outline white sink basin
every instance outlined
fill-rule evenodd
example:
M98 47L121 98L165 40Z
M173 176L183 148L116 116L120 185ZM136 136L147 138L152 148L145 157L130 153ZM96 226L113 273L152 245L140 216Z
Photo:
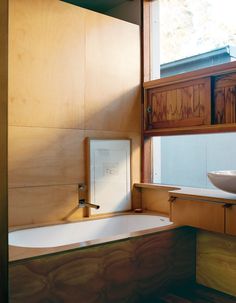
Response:
M231 170L233 171L227 170L229 171L216 171L210 172L208 173L208 177L212 184L216 186L218 188L224 191L231 193L236 194L236 170Z

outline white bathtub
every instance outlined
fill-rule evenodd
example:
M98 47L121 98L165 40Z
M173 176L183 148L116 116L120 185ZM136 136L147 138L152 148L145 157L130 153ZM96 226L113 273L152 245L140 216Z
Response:
M77 243L81 243L98 239L105 238L125 234L129 234L134 232L166 226L172 224L168 218L154 215L130 215L121 215L113 217L94 220L82 221L74 223L69 223L44 227L40 227L20 230L11 232L9 234L9 244L15 246L33 248L46 248L62 246Z

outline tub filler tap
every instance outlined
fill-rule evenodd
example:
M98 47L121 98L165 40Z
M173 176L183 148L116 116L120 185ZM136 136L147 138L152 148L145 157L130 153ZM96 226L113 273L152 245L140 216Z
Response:
M81 208L87 207L92 208L98 209L101 207L98 205L86 202L85 199L79 199L78 207Z

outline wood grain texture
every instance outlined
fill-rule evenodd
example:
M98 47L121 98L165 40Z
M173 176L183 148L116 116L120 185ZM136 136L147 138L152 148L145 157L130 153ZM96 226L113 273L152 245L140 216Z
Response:
M92 247L64 253L12 263L10 269L11 302L15 303L28 302L36 303L39 302L79 302L84 303L137 302L144 302L147 296L155 295L162 292L171 285L176 285L181 284L187 281L194 281L195 275L195 232L190 229L181 228L176 230L158 233L144 237L139 237L118 242L108 243L104 245Z
M85 182L84 151L84 140L86 136L95 136L94 130L85 134L84 118L86 113L86 128L103 130L96 135L102 138L131 137L133 141L132 162L134 182L140 182L140 52L139 27L120 20L92 12L58 0L10 0L10 33L9 66L10 70L9 85L10 95L9 110L9 181L11 197L10 202L10 224L24 225L29 223L52 222L59 220L68 215L69 210L73 211L74 195L74 184ZM84 106L85 96L87 104L86 112ZM47 209L48 213L44 214L43 208ZM65 198L64 203L58 194Z
M168 189L154 189L142 188L141 192L142 196L142 207L147 210L161 212L159 213L169 214L170 212L170 206L168 200L169 198Z
M0 236L1 240L0 251L0 302L8 302L8 188L8 169L7 165L8 163L7 159L8 155L7 147L8 135L8 66L8 24L9 20L8 9L8 0L2 0L0 3Z
M236 72L232 73L230 73L219 75L214 78L215 82L215 88L217 89L222 88L231 87L236 85Z
M84 129L84 98L85 76L85 10L79 8L57 0L10 0L9 57L9 124L17 126L32 126L49 127L72 128Z
M225 214L225 210L222 203L209 202L203 201L197 201L177 198L171 203L170 214L170 220L176 224L192 226L193 227L201 228L206 230L224 233L224 225L225 221L224 218Z
M235 117L236 115L236 85L232 87L227 87L223 89L216 90L215 93L215 122L216 124L229 123L235 123L236 121Z
M95 13L89 11L86 15L86 78L85 101L85 128L93 130L127 131L140 132L140 108L141 104L140 99L140 48L139 27L136 25Z
M231 207L227 208L226 209L226 219L225 217L226 222L225 231L227 234L236 236L236 205L232 205Z
M227 63L210 67L204 68L197 70L184 73L177 75L166 77L160 79L148 81L143 83L144 88L147 89L165 86L166 85L177 84L183 82L183 81L198 80L206 77L215 76L234 73L236 72L236 62L229 62L231 63Z
M170 187L169 190L170 197L183 198L183 199L199 201L199 202L203 201L223 203L222 205L225 204L236 204L236 196L233 194L228 193L218 189L200 188L182 187L176 188Z
M229 236L212 233L204 232L202 231L197 233L197 270L196 274L197 278L197 282L204 285L232 295L236 296L236 238Z
M77 184L84 181L85 168L84 167L84 131L80 130L67 129L45 128L17 127L9 127L9 186L12 187L38 186L40 185Z
M51 222L72 220L82 218L83 216L83 210L78 208L78 185L62 185L60 186L52 186L30 187L10 189L9 192L9 226L14 226L27 225Z
M150 56L151 52L150 53L151 47L151 2L147 0L142 1L142 28L141 26L142 34L142 52L143 76L142 74L143 81L147 81L151 80L151 60Z
M152 149L152 138L146 138L146 137L142 135L142 152L141 171L141 181L145 183L152 183L153 181L153 177L152 170L153 172Z
M230 74L221 75L214 77L214 106L215 110L214 115L214 123L217 124L232 123L236 123L236 73L228 73Z
M204 125L210 125L211 111L210 103L211 98L210 91L210 78L205 78L201 80L189 81L178 84L169 85L151 89L147 91L147 104L151 109L151 113L147 123L146 124L148 129L175 127L195 126Z
M216 124L214 125L186 127L181 127L157 129L150 130L144 131L144 135L147 137L158 136L181 135L190 134L203 134L216 133L231 132L235 132L236 130L236 124Z

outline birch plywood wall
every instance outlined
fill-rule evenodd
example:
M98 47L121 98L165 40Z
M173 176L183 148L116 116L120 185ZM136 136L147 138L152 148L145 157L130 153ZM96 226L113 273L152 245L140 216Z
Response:
M116 138L132 138L133 182L139 182L140 172L140 58L139 26L80 8L57 0L10 0L9 82L9 224L13 226L42 223L62 220L70 213L69 220L83 217L81 210L77 210L77 184L85 182L85 166L84 143L85 137Z

